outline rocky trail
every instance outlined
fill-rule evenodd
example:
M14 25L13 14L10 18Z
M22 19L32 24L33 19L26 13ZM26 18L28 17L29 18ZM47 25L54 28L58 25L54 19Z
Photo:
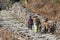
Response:
M41 34L40 32L36 33L35 34L32 30L28 29L26 25L28 24L26 24L30 15L34 16L37 15L41 20L43 26L43 23L44 17L36 14L29 11L28 9L24 8L23 7L20 3L15 3L12 8L11 8L8 10L4 10L0 11L0 25L1 25L5 28L12 31L13 32L17 34L21 37L23 38L21 39L19 37L19 40L47 40L47 39L50 40L60 40L60 36L59 39L58 38L58 36L57 35L47 34ZM58 32L59 32L58 29L60 25L60 22L57 22L57 28L58 26L57 31ZM54 21L53 19L52 23ZM60 29L59 28L59 30L60 30ZM57 32L57 34L58 34L58 33ZM60 35L60 34L59 33L59 35Z

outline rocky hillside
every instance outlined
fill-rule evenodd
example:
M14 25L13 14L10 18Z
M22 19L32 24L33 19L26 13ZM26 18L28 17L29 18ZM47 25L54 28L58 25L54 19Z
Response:
M60 0L27 0L27 5L25 4L25 0L4 0L2 1L0 0L0 9L9 9L9 8L13 6L11 5L15 2L19 2L22 3L24 7L25 7L33 12L35 12L39 14L49 18L50 19L56 20L60 21Z
M12 8L13 3L20 1L18 0L0 0L0 10L9 9L11 6Z
M26 22L27 23L27 21L30 15L33 15L33 16L38 16L41 22L41 25L43 26L43 21L44 21L45 17L41 16L41 15L37 15L37 13L33 13L29 11L28 9L25 8L23 8L23 6L19 2L16 2L16 3L15 2L12 8L9 9L9 10L2 10L2 11L0 11L0 25L2 25L5 28L12 31L14 33L18 34L19 36L18 36L18 39L16 39L17 40L19 39L20 40L20 37L23 37L21 38L23 40L24 39L24 40L46 40L49 39L49 40L57 40L58 38L60 38L60 34L59 33L60 33L59 29L60 30L60 27L59 26L60 26L60 22L57 22L56 26L57 25L57 30L55 35L52 35L52 34L41 34L39 31L38 33L34 33L33 30L31 30L27 28ZM7 35L11 34L9 33L10 31L5 33L4 35L2 33L3 37L4 37L8 40L10 39L10 40L15 40L15 38L17 36L11 37L11 39L10 39L10 36L7 37ZM52 20L49 21L53 23L54 21ZM6 36L5 34L7 34ZM57 34L59 34L57 35ZM1 31L2 32L2 31ZM4 31L5 32L5 31ZM9 37L9 38L8 37ZM60 39L59 40L60 40Z

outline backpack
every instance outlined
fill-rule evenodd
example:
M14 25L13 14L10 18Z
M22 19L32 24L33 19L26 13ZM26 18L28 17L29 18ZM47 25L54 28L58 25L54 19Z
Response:
M33 24L33 20L31 18L28 22L28 24Z

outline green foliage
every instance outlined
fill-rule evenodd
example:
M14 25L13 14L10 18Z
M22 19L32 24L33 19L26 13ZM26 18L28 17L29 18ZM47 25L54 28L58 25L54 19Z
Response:
M14 0L10 0L11 3L14 3L16 1Z
M59 0L53 0L54 3L56 3L60 2Z

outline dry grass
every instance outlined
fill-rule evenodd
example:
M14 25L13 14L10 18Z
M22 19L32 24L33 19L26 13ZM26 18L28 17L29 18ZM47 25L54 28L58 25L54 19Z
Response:
M0 40L18 40L18 38L16 38L13 36L11 35L16 35L17 37L17 35L10 31L2 27L0 27Z
M54 1L50 0L41 0L43 1L39 0L40 1L35 0L31 0L31 2L27 4L26 8L30 9L32 12L35 12L45 16L45 17L49 17L47 18L51 19L60 21L60 1L58 0L52 0Z

